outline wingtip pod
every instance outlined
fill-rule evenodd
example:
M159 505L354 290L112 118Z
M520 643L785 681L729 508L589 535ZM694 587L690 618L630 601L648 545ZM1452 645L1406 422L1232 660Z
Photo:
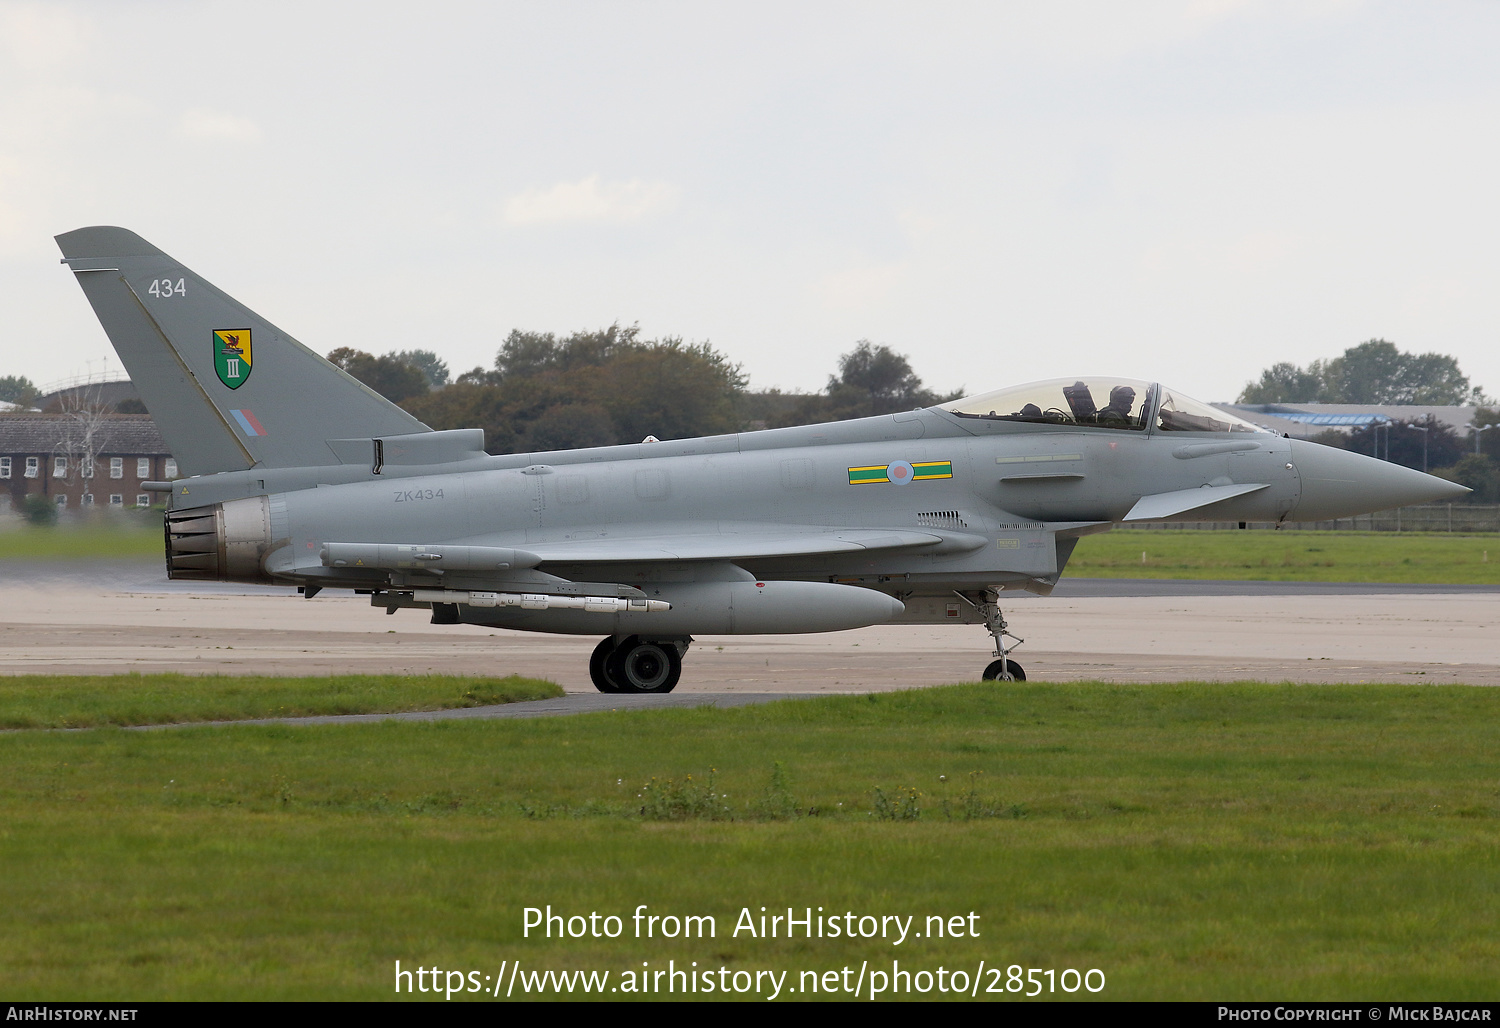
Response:
M130 230L115 226L88 226L54 236L65 261L123 257L165 256L164 252Z

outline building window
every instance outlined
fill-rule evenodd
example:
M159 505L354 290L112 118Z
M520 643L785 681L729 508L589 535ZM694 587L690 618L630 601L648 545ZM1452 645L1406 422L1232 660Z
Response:
M81 498L82 505L86 507L94 505L94 497L92 493L84 493Z
M150 494L144 493L136 494L135 503L137 507L145 508L151 506L151 499Z
M8 479L12 477L12 458L8 456L0 457L0 479Z
M123 507L123 494L110 494L108 503L112 507Z
M136 477L141 480L147 480L150 476L150 458L144 457L138 457L136 463Z
M80 469L82 477L86 479L94 477L94 461L91 459L80 459Z
M54 457L53 468L52 474L54 478L66 478L68 471L68 457Z
M174 458L168 458L165 463L164 475L167 480L172 480L178 477L178 465Z
M39 471L40 461L38 457L28 457L26 460L26 468L24 474L24 478L33 479L39 477Z
M112 457L110 460L110 478L115 479L122 479L124 476L124 457Z
M55 499L56 505L61 508L68 506L68 498L66 494L58 494Z

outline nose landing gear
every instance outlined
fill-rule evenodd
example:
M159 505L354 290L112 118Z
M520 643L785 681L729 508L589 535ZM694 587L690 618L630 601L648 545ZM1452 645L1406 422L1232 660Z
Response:
M998 604L998 591L988 589L983 595L982 601L974 605L985 621L985 628L994 638L996 659L985 668L982 678L986 681L1026 681L1026 675L1021 665L1009 657L1009 652L1015 646L1007 647L1005 641L1007 637L1019 644L1024 643L1024 639L1009 632L1008 625Z

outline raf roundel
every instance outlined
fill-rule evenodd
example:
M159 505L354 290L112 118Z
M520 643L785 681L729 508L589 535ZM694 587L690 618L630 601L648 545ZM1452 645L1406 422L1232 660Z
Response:
M902 485L910 484L914 480L915 474L912 464L904 461L895 461L886 468L887 479L893 484Z

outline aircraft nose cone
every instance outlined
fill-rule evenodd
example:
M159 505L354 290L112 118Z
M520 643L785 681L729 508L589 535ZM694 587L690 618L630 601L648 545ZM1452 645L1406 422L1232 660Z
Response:
M1353 516L1401 506L1455 499L1470 492L1468 488L1405 467L1368 456L1303 440L1292 440L1291 457L1301 484L1300 500L1288 516L1292 521L1314 521Z

